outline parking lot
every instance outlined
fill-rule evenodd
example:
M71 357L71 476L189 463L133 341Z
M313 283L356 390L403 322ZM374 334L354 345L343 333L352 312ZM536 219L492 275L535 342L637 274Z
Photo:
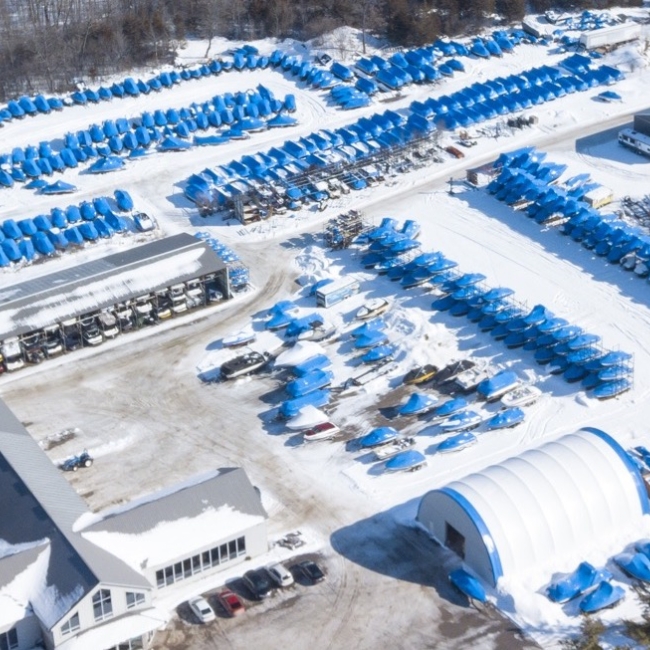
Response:
M197 377L202 359L220 337L242 326L252 314L295 289L295 275L285 270L309 237L303 237L275 249L275 259L268 261L265 242L247 245L257 291L232 303L205 310L178 324L133 333L105 343L99 356L92 349L4 378L3 397L36 439L44 441L57 432L76 427L74 435L47 450L54 463L86 447L94 453L94 465L65 476L95 511L119 504L215 467L242 465L261 492L269 517L270 543L292 530L302 530L312 555L328 574L325 582L315 585L298 584L262 602L254 602L238 579L226 584L243 597L248 612L234 620L218 613L216 622L200 626L182 603L166 629L155 637L155 648L265 647L360 648L395 646L406 648L531 648L537 646L519 638L511 623L496 612L479 613L449 587L445 562L457 560L437 550L426 536L396 522L413 515L413 503L402 504L397 511L377 512L377 503L350 487L344 474L318 472L321 461L298 456L289 439L282 441L279 426L264 428L259 415L259 399L277 390L277 382L270 374L225 384L203 384ZM334 443L325 448L331 470L347 451ZM299 548L286 564L301 558Z
M240 596L247 610L243 615L231 619L216 603L214 590L204 594L218 615L216 620L206 624L199 623L186 604L181 604L168 627L155 637L155 648L172 649L226 647L235 649L256 646L272 648L292 647L335 648L345 647L372 648L393 646L403 648L496 648L508 650L538 647L520 638L511 625L493 610L478 611L472 607L447 584L445 571L440 567L429 566L431 549L426 546L430 543L414 531L394 530L388 539L359 540L352 529L333 536L333 543L350 556L312 555L328 573L324 582L312 586L299 577L293 586L277 591L266 600L256 602L240 580L229 581L227 586ZM298 555L294 560L300 560L307 556Z

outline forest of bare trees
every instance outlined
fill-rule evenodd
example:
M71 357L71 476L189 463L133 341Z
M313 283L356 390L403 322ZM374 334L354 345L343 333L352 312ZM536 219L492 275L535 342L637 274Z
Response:
M527 3L523 0L237 0L45 0L0 0L0 101L19 95L69 90L77 78L96 81L106 75L144 65L155 66L172 60L176 43L189 37L212 38L216 36L250 40L266 37L309 39L343 25L358 27L366 33L386 38L395 45L416 45L431 42L441 35L452 36L469 29L521 20L525 10L542 11L550 7L578 10L584 6L603 9L615 0L533 0ZM616 0L615 5L639 6L642 0Z

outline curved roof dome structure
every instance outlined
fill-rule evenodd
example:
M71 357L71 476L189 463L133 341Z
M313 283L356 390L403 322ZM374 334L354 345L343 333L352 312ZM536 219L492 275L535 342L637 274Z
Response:
M501 576L519 574L532 568L554 570L554 563L562 556L584 552L593 546L595 539L599 543L639 522L644 514L650 514L650 504L643 480L625 452L613 438L598 429L589 428L548 443L425 494L420 504L417 519L434 537L459 554L476 573L494 586Z

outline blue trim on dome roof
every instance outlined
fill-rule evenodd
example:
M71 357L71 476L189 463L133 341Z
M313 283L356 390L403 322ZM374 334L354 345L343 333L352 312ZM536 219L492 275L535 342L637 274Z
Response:
M439 491L454 500L467 514L469 518L475 526L481 537L489 557L493 579L493 583L495 586L499 578L503 576L503 570L498 550L490 532L482 517L467 498L452 488L446 487L442 487Z
M616 440L608 434L598 428L592 427L584 427L582 430L593 434L605 441L620 458L623 463L630 473L634 481L639 497L641 507L643 514L650 514L650 502L644 481L638 469L631 460L626 452Z

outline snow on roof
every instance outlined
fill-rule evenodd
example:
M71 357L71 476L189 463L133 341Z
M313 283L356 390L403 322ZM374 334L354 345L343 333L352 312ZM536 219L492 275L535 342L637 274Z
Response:
M57 615L56 606L50 613L44 603L42 596L47 590L46 583L51 547L43 540L18 556L9 556L15 566L17 560L26 560L26 564L13 576L12 580L0 588L0 628L8 625L12 625L30 614L30 604L42 614L49 618ZM5 560L1 571L6 572Z
M184 554L193 553L199 548L205 547L265 521L267 516L257 493L242 468L225 468L218 471L201 476L159 493L155 493L124 507L104 514L100 520L85 527L80 535L88 541L123 559L129 565L140 572L145 566L156 565ZM75 526L78 530L85 522L86 518L81 518Z
M170 238L73 267L0 290L0 338L43 328L71 317L90 312L180 281L198 276L224 266L207 244L187 235L178 235Z
M46 539L30 542L18 544L9 544L5 539L0 539L0 560L39 546L47 542Z
M635 531L626 541L632 541L642 518L650 509L645 488L622 448L608 435L595 429L588 429L562 437L447 485L441 491L457 501L481 531L495 578L528 575L533 569L543 582L556 570L569 570L586 555L596 543L602 546L614 539L618 548L628 531Z
M603 200L612 196L614 191L602 185L601 185L591 190L585 194L585 198L594 201L599 200Z
M153 607L146 610L126 615L116 619L111 619L103 624L76 635L57 647L60 650L85 650L89 648L112 647L122 644L125 640L140 636L166 625L169 619L169 615L157 608Z
M217 509L209 507L197 516L180 518L172 521L162 521L153 528L138 534L132 534L101 530L101 524L94 526L92 530L83 533L84 537L94 544L119 557L127 564L139 572L148 566L160 566L172 560L195 553L198 549L210 547L218 541L233 537L251 527L264 522L266 517L239 512L231 506L224 505Z
M121 514L144 505L164 498L185 489L204 483L217 477L225 470L221 469L217 469L210 472L195 475L186 480L151 493L147 494L121 505L103 511L99 513L94 513L88 512L79 517L73 526L73 532L80 532L96 523Z

